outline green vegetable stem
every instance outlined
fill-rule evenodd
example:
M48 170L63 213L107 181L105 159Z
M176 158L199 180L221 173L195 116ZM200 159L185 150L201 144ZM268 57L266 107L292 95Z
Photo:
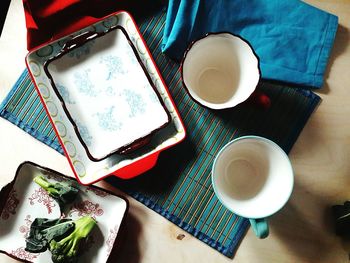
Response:
M58 202L61 208L66 204L73 202L77 195L79 191L79 190L70 183L62 183L58 182L52 183L46 180L43 176L39 175L40 176L37 176L33 179L35 183L36 183L49 193L48 194Z
M54 239L50 242L49 248L52 254L52 259L54 263L62 263L60 262L70 263L77 262L78 258L80 245L82 240L86 240L89 234L96 224L96 222L93 218L89 216L85 216L75 221L75 228L73 232L66 237L58 241Z

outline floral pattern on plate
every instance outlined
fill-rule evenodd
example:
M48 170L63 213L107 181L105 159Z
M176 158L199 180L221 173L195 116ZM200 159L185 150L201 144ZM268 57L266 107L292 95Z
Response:
M141 115L146 111L147 104L145 102L141 95L131 90L126 90L128 89L124 90L123 91L123 96L128 104L130 109L129 114L128 116L131 118L135 118L138 114Z
M95 43L95 40L92 40L90 41L84 45L79 47L75 49L71 52L70 51L68 55L73 58L79 59L83 57L84 56L88 55L91 51L91 49Z
M52 213L54 208L59 205L48 195L48 194L45 190L41 188L38 188L34 190L34 191L28 199L31 206L35 206L37 203L41 204L46 207L48 215Z
M103 111L92 114L97 118L98 122L98 126L104 130L107 131L115 131L120 130L123 124L117 120L114 116L114 112L115 108L113 105L112 107L106 108Z
M75 102L70 96L69 90L64 86L61 84L57 83L56 86L61 96L65 102L71 104L75 104Z
M76 184L76 181L49 169L30 162L25 162L19 166L9 192L3 189L1 191L1 197L6 201L6 205L2 208L0 220L0 252L8 254L18 259L24 260L35 263L47 263L51 262L51 253L47 251L40 253L30 253L25 250L25 239L29 232L31 223L38 217L41 217L53 219L61 216L76 219L85 215L89 215L95 218L97 222L97 228L94 229L81 257L79 262L90 263L103 263L107 261L114 243L115 243L119 227L127 212L128 205L125 199L108 192L102 189L92 186L84 186ZM40 186L33 182L33 178L38 175L42 175L51 181L57 180L57 182L70 181L78 186L80 192L77 200L67 207L62 215L58 205L51 205L56 202L52 198L40 191ZM48 203L51 210L49 213L48 209ZM46 201L50 198L50 202ZM110 233L114 233L113 237Z
M114 242L114 241L116 238L118 233L119 225L115 225L114 228L111 228L107 239L106 242L107 247L108 245L108 249L107 251L108 255L110 254L113 248Z
M7 201L6 200L5 206L2 212L1 217L4 220L6 220L10 218L11 216L16 214L16 210L19 203L19 201L17 197L17 193L15 189L12 189L9 194Z
M100 63L104 65L106 68L106 80L108 81L114 79L115 79L119 76L118 75L124 74L128 73L127 72L124 67L122 58L118 56L112 55L105 55L100 58Z
M104 210L101 207L99 203L94 203L88 200L85 200L75 204L72 206L68 215L71 216L75 214L79 216L79 217L89 215L98 221L98 217L102 216L104 214Z
M75 72L73 76L74 80L75 87L77 87L77 90L82 94L91 97L97 97L97 96L99 93L92 81L91 82L90 75L92 71L90 68L77 72Z
M10 251L9 254L19 259L25 260L31 262L37 259L40 255L41 254L35 254L25 251L24 247L20 247L16 249Z
M88 128L83 124L77 120L75 120L75 122L78 128L80 134L86 145L91 146L92 137L90 133L89 132Z
M19 227L19 232L22 233L24 238L26 238L28 236L30 229L30 227L33 221L32 222L31 215L27 215L25 219L24 220L24 224Z

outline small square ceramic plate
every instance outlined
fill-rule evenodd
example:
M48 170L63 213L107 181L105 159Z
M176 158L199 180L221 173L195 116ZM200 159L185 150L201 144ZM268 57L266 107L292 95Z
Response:
M144 160L181 141L185 136L184 126L166 87L140 34L134 22L129 14L125 12L119 12L91 26L56 41L44 45L29 53L26 59L27 66L47 112L66 155L79 182L83 184L90 184L118 171L139 161Z
M39 262L46 263L51 262L51 251L47 251L40 253L30 253L24 250L25 246L25 239L29 231L31 224L35 218L40 217L54 219L60 217L60 209L58 203L47 194L40 186L33 182L33 178L38 175L42 175L50 181L56 182L71 180L79 189L79 194L76 201L69 205L65 210L66 217L76 219L82 216L89 215L97 220L97 224L91 233L91 237L86 248L78 261L81 262L101 263L107 261L112 250L115 245L120 227L127 213L128 207L127 200L99 188L92 186L84 186L80 185L74 180L49 169L42 167L30 162L25 162L19 166L13 181L1 190L0 213L0 252L4 253L19 260L29 262Z

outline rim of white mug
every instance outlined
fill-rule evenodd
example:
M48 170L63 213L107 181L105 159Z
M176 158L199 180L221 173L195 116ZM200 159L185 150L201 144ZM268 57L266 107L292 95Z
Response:
M212 186L215 194L219 201L229 210L235 214L245 218L255 219L264 218L271 216L283 208L290 198L291 195L293 191L294 181L294 171L290 160L287 154L278 144L271 140L267 138L261 136L253 135L245 135L247 136L242 136L232 140L223 146L218 153L214 159L212 167L211 176ZM217 193L218 193L214 179L214 168L219 157L222 153L226 149L231 145L237 142L238 141L244 140L246 139L254 139L267 142L269 144L270 144L280 151L288 161L289 166L291 173L291 185L290 190L286 196L288 196L284 202L282 202L280 206L275 211L259 217L253 217L245 215L238 213L225 204L225 203Z
M260 57L258 56L250 42L241 36L237 34L232 33L228 31L220 31L218 32L209 32L207 33L203 36L191 42L186 49L180 63L180 67L181 81L184 87L191 98L193 100L202 106L209 109L220 110L222 110L232 108L242 103L248 99L250 95L254 93L255 90L256 92L257 87L260 82L261 78ZM207 103L211 105L211 107L202 103L202 101L200 101L193 97L192 92L191 94L190 90L185 83L184 79L183 66L185 62L187 56L190 51L195 44L200 41L203 40L208 37L212 36L216 36L223 35L223 34L227 34L232 36L233 37L238 38L242 41L246 43L252 52L252 54L257 58L258 79L257 83L252 91L249 95L249 96L243 99L239 102L235 104L224 107L222 107L223 103Z

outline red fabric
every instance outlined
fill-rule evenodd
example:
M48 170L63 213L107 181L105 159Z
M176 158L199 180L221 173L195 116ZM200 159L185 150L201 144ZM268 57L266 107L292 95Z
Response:
M135 0L70 0L23 0L27 30L27 49L30 50L40 45L67 35L102 19L106 16L119 10L125 10L131 13L132 16L139 17L146 14L147 11L152 12L161 5L158 1L152 0L148 1L142 0L137 1Z

